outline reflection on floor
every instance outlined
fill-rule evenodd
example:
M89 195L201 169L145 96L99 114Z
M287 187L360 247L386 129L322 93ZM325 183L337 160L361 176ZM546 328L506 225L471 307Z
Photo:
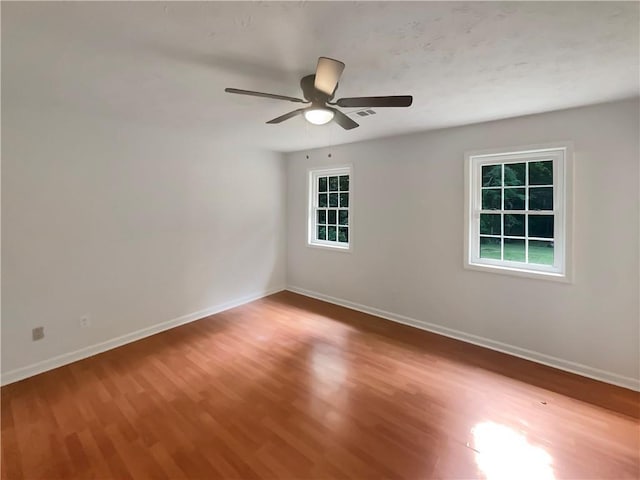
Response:
M552 458L547 451L539 446L532 445L527 439L524 431L517 431L512 428L492 422L483 422L478 424L472 429L473 441L473 448L476 452L476 461L480 470L485 474L487 480L512 480L516 478L520 480L555 480L552 465Z

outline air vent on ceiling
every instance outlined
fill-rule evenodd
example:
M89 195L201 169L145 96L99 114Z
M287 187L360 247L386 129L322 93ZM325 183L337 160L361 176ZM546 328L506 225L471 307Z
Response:
M375 115L376 113L375 111L371 109L366 109L368 110L365 110L354 112L358 115L362 117L370 116L371 115Z

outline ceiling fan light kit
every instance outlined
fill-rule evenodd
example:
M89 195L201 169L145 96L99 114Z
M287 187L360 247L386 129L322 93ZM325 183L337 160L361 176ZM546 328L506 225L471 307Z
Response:
M301 80L300 84L305 100L288 96L231 88L225 88L226 92L230 93L262 97L299 103L312 104L308 107L296 109L265 123L276 124L302 114L309 123L316 125L324 125L333 120L344 129L348 130L360 126L355 121L333 106L348 108L361 107L365 108L374 107L410 107L413 99L411 95L395 96L359 97L343 98L332 102L340 78L345 67L345 63L326 57L319 57L315 74L305 76Z
M308 108L310 109L305 109L304 114L305 119L310 123L314 125L323 125L329 123L333 119L335 115L333 111L326 108Z

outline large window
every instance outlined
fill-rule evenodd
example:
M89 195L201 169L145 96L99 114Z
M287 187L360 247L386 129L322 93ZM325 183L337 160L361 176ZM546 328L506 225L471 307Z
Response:
M566 279L568 261L567 194L568 146L518 152L467 155L468 200L466 266Z
M351 167L341 167L310 171L309 237L309 244L314 245L348 250L350 246L351 228L350 196L351 192Z

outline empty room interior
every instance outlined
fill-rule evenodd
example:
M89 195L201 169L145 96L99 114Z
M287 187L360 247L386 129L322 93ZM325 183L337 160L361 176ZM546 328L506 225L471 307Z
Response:
M13 2L1 2L1 479L481 479L494 480L639 479L640 469L640 2Z

